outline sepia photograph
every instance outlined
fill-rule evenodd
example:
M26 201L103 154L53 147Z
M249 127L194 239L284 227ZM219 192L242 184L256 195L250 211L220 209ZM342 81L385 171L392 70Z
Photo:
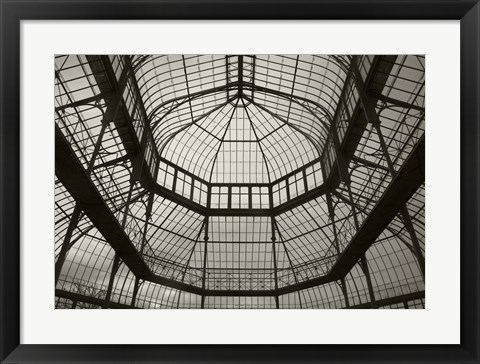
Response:
M387 55L230 54L108 55L56 55L54 61L55 83L55 239L52 253L55 257L55 295L53 304L56 309L425 309L425 56L413 54Z

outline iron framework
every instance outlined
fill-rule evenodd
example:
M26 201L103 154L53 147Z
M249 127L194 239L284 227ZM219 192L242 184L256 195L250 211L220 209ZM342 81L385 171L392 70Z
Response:
M312 56L308 55L136 55L62 55L55 58L55 132L56 154L55 206L56 308L423 308L425 304L424 173L425 59L417 55Z

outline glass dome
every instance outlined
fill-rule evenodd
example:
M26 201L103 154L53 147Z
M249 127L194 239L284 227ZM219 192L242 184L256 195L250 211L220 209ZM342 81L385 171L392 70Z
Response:
M424 56L409 55L389 56L277 55L68 55L55 58L56 224L56 308L424 308Z
M135 73L158 151L167 160L210 183L270 183L320 157L328 135L330 126L346 75L331 57L305 56L157 56L144 61Z

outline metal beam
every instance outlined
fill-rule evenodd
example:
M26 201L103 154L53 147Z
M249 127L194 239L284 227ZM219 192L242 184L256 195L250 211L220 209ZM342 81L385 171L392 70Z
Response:
M209 228L209 219L208 214L206 217L205 215L204 229L205 233L204 238L204 254L203 259L202 280L202 289L205 293L206 281L207 259L208 257L208 242L209 238L208 234ZM201 308L204 309L205 299L205 295L202 295L201 302Z
M275 291L279 290L278 289L278 271L277 264L276 247L275 242L276 244L275 227L275 221L273 215L271 218L271 230L272 238L271 236L272 246L272 251L274 267L274 283ZM277 310L279 307L279 303L278 296L275 296L275 301Z
M361 165L369 167L375 169L379 169L383 171L390 172L390 170L386 167L374 162L366 160L357 156L353 155L351 158L351 160Z
M425 112L425 108L420 106L414 105L410 103L406 102L386 96L378 92L374 92L370 91L366 93L371 97L373 98L387 103L392 105L393 106L401 107L402 108L415 110L421 112Z
M242 97L243 95L243 56L238 56L238 91L239 97Z
M98 101L109 98L114 93L110 92L105 92L107 93L101 93L78 101L72 102L68 104L59 106L55 108L55 111L58 112L62 111L68 108L74 108L76 107L89 105Z
M292 209L301 205L322 195L326 193L330 189L324 184L312 189L305 193L287 201L284 203L273 208L272 212L274 216L280 215L281 214Z
M55 296L58 297L67 299L78 302L82 302L96 305L102 307L104 300L100 298L93 297L73 292L65 291L67 290L55 289ZM420 291L402 295L379 300L377 302L377 307L382 307L393 304L402 303L425 298L425 291ZM110 309L123 309L140 308L138 307L115 302L110 302ZM345 309L367 309L371 308L369 303L365 303L361 304L355 305L349 307L345 307Z
M126 154L122 156L108 161L94 166L93 169L94 170L98 170L98 169L107 167L123 163L123 162L127 161L136 157L136 154Z
M105 300L101 298L97 298L73 292L65 291L67 290L55 289L55 296L58 297L71 300L74 302L82 302L92 304L101 307L104 305ZM110 302L110 309L128 309L132 308L131 306L115 302Z
M393 304L401 303L405 304L407 302L411 301L425 298L425 291L420 291L406 294L398 296L391 297L379 300L376 301L377 307L382 307L387 306ZM360 304L348 307L346 308L353 309L367 309L371 308L369 302Z

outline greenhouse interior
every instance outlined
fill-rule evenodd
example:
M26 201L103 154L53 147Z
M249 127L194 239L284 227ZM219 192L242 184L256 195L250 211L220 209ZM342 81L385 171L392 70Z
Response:
M55 60L55 309L425 309L425 153L424 130L425 102L425 58L421 55L56 55Z

